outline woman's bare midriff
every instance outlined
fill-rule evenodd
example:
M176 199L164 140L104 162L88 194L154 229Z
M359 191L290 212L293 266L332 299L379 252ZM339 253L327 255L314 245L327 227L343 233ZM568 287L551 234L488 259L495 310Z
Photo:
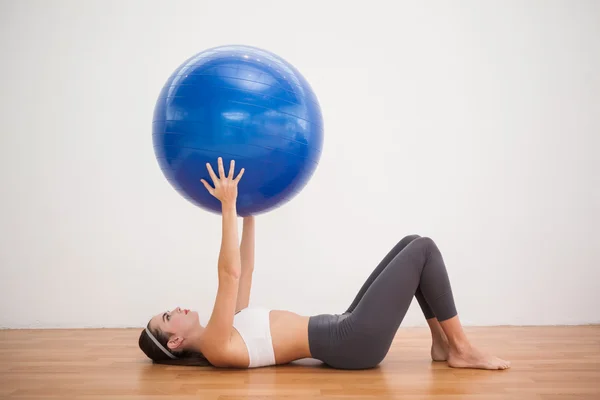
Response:
M276 363L279 364L285 364L295 360L311 357L308 339L308 323L310 317L302 316L292 312L280 310L272 310L269 317L270 323L270 329ZM235 366L246 367L250 364L246 346L242 338L236 329L232 329L231 345L233 362Z

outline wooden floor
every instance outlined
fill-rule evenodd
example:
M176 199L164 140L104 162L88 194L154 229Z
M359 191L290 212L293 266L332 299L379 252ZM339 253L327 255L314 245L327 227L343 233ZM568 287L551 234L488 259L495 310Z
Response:
M213 399L217 400L252 399L381 399L389 398L408 399L600 399L600 326L575 327L519 327L467 328L467 333L474 343L512 361L512 368L505 371L460 370L448 368L445 363L434 363L428 359L429 337L427 328L401 328L390 352L379 368L362 371L346 371L330 369L313 360L303 360L290 365L249 370L221 370L206 368L151 365L136 345L140 329L106 330L0 330L0 398L5 399Z

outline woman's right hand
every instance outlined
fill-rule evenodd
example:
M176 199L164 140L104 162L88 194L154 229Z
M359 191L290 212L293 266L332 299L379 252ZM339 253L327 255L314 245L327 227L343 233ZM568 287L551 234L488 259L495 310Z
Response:
M210 163L205 164L213 182L214 188L203 179L200 179L210 194L220 200L223 206L233 206L236 204L237 196L237 186L244 173L245 169L243 167L236 178L234 178L235 161L231 159L229 173L226 177L223 165L223 161L220 156L218 159L218 165L219 177L217 177L210 164Z

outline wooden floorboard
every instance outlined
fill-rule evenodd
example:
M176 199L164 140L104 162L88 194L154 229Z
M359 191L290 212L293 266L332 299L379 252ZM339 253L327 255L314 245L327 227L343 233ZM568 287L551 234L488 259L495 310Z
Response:
M512 362L512 368L505 371L452 370L444 363L431 362L428 356L430 341L427 328L401 328L387 357L379 368L362 371L345 371L328 368L314 360L302 360L291 365L247 370L221 370L205 368L151 365L136 345L140 329L40 330L0 330L0 399L203 399L210 400L263 399L429 399L503 399L535 399L552 400L575 399L600 399L600 326L577 326L573 327L499 327L465 328L474 343Z

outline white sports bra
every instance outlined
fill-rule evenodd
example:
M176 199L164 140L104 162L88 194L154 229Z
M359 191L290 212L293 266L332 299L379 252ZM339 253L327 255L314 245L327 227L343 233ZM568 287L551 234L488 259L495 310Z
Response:
M251 307L242 310L235 314L234 319L233 326L238 332L244 341L248 352L250 362L248 368L267 366L276 364L270 329L270 323L269 318L271 310L259 307Z

